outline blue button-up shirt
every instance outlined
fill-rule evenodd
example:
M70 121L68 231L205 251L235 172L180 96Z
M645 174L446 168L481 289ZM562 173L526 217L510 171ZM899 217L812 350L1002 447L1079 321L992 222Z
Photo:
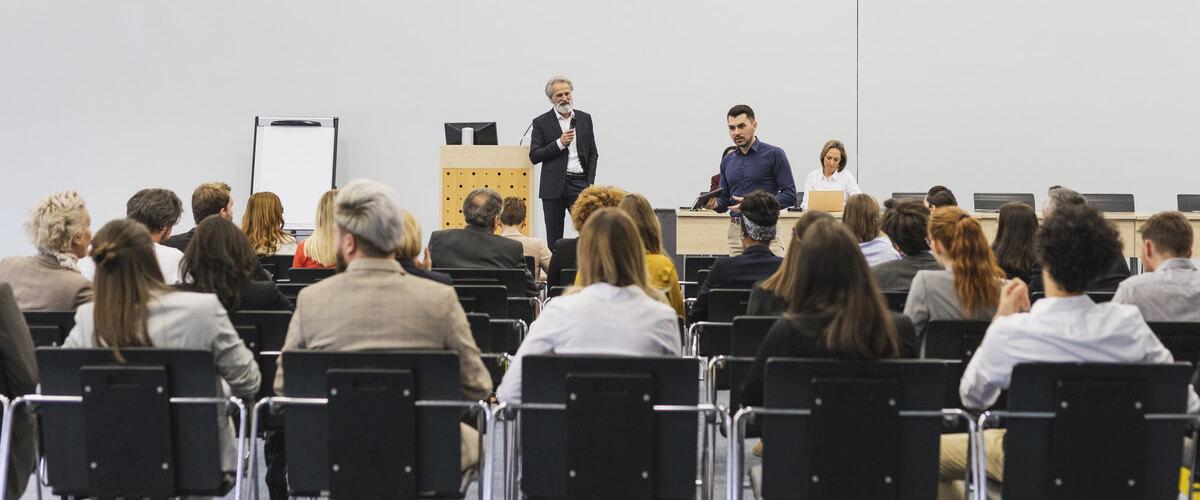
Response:
M720 169L719 188L723 191L718 196L717 212L725 212L730 205L737 205L730 196L743 196L758 189L774 194L781 208L794 207L797 201L795 185L790 165L785 152L781 148L767 144L756 138L747 153L743 154L739 148L722 159Z

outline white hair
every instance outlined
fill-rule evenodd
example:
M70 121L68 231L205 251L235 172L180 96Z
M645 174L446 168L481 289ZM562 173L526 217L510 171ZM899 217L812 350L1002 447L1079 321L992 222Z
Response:
M396 250L403 240L404 212L397 204L393 190L379 182L363 179L357 179L340 188L336 197L334 219L340 229L353 235L360 244L364 243L385 254Z
M52 254L66 253L70 251L74 238L88 229L84 224L86 209L85 202L78 192L72 190L54 193L40 200L29 212L25 227L28 236L41 253Z
M547 97L552 97L551 89L554 84L559 83L566 83L573 92L573 82L567 77L562 75L558 75L551 78L547 83L545 87L545 92Z

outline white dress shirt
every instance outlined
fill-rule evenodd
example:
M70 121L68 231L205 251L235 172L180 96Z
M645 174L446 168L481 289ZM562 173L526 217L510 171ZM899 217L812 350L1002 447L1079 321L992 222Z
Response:
M1134 305L1139 309L1146 321L1200 321L1200 271L1190 259L1177 258L1163 261L1154 272L1139 274L1126 279L1119 285L1113 298L1114 303Z
M897 251L888 237L883 234L873 239L859 244L861 250L869 266L872 266L883 263L901 259L901 255Z
M182 282L180 274L180 265L183 258L183 253L177 249L157 243L154 244L157 261L164 279L164 283L168 285L174 285ZM95 264L91 257L87 256L78 260L78 268L82 275L90 281L94 281L94 278L96 269Z
M817 168L809 173L805 180L803 188L803 200L801 204L801 209L807 209L808 201L808 193L812 191L843 191L843 203L848 197L862 192L853 174L847 169L837 171L831 176L825 176L822 168Z
M570 150L567 165L567 173L581 174L585 173L583 169L579 158L577 148L578 134L566 149ZM574 110L569 116L564 117L559 113L555 112L559 124L561 129L564 133L571 128L571 120L575 117ZM559 150L565 149L560 137L556 142Z
M1146 324L1136 307L1111 303L1096 304L1086 295L1058 298L1045 297L1033 304L1030 312L1014 314L995 319L987 331L980 346L965 370L960 383L959 392L964 406L971 409L985 409L995 403L1002 389L1009 388L1014 365L1025 362L1070 363L1075 362L1120 363L1173 363L1173 357ZM1193 389L1188 389L1188 412L1195 413L1200 410L1200 403Z
M636 286L618 287L605 283L595 283L573 294L561 296L550 301L530 329L516 354L497 391L497 398L504 402L519 402L521 398L522 357L529 355L552 354L576 354L646 356L679 355L681 348L681 338L675 311L668 305L653 299Z

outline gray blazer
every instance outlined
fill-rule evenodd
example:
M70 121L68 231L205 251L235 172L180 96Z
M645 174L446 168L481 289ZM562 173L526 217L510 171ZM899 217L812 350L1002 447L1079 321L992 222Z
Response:
M30 334L15 300L11 287L8 283L0 282L0 392L10 400L26 394L34 393L38 382L34 348ZM14 417L10 459L6 473L8 477L7 491L3 493L5 498L13 499L20 498L35 467L36 455L35 451L36 423L30 414L23 412Z
M904 256L900 259L881 263L871 267L878 281L881 291L886 292L909 292L914 276L921 270L939 270L944 269L931 252L926 251Z
M70 311L87 302L91 302L93 295L92 283L78 271L62 267L54 256L43 254L34 256L8 257L0 261L0 281L10 283L18 305L22 311Z
M913 280L911 289L908 294L903 314L912 319L917 339L922 338L930 321L941 320L976 319L990 319L995 313L996 305L993 305L982 313L973 317L966 317L956 293L954 276L952 270L918 271ZM1002 288L1007 281L997 280L997 287Z

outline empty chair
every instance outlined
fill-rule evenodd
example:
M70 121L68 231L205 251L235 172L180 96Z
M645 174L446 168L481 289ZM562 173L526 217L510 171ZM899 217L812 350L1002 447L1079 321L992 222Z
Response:
M471 326L473 337L478 348L484 353L500 353L515 354L528 330L527 324L523 321L515 319L491 319L487 314L477 313L467 313L468 322Z
M1178 211L1186 213L1193 212L1200 212L1200 194L1177 194Z
M284 343L292 316L292 311L254 311L246 310L229 313L230 320L245 344L255 355L262 378L258 398L273 395L273 387L278 357Z
M718 257L716 256L700 256L688 255L684 257L684 263L683 280L680 282L683 289L685 299L691 298L695 298L699 290L699 286L704 283L707 274L701 276L700 272L709 270Z
M332 276L337 273L337 269L323 268L293 268L288 271L289 278L291 283L311 284Z
M1094 193L1090 194L1084 193L1083 195L1089 205L1094 207L1101 212L1135 212L1135 207L1134 198L1133 194Z
M689 329L687 336L692 355L709 356L729 354L729 333L734 317L744 315L747 309L751 291L739 289L714 289L709 292L708 299L709 303L707 320L693 323Z
M978 348L991 321L987 320L936 320L930 322L922 339L921 350L921 357L927 359L961 360L964 365L969 362L974 352Z
M1020 202L1025 204L1036 210L1035 199L1033 193L974 193L974 211L979 212L997 212L1002 205L1009 202Z
M509 318L507 290L503 285L455 285L454 289L465 312L470 312L487 314L491 318Z
M894 192L891 194L891 198L897 200L910 199L914 199L918 201L923 201L927 193L925 192Z
M527 274L524 269L478 269L456 268L437 268L433 271L441 272L450 275L455 285L497 285L504 286L508 297L526 297Z
M75 311L24 311L23 315L33 340L35 347L61 346L75 324Z

